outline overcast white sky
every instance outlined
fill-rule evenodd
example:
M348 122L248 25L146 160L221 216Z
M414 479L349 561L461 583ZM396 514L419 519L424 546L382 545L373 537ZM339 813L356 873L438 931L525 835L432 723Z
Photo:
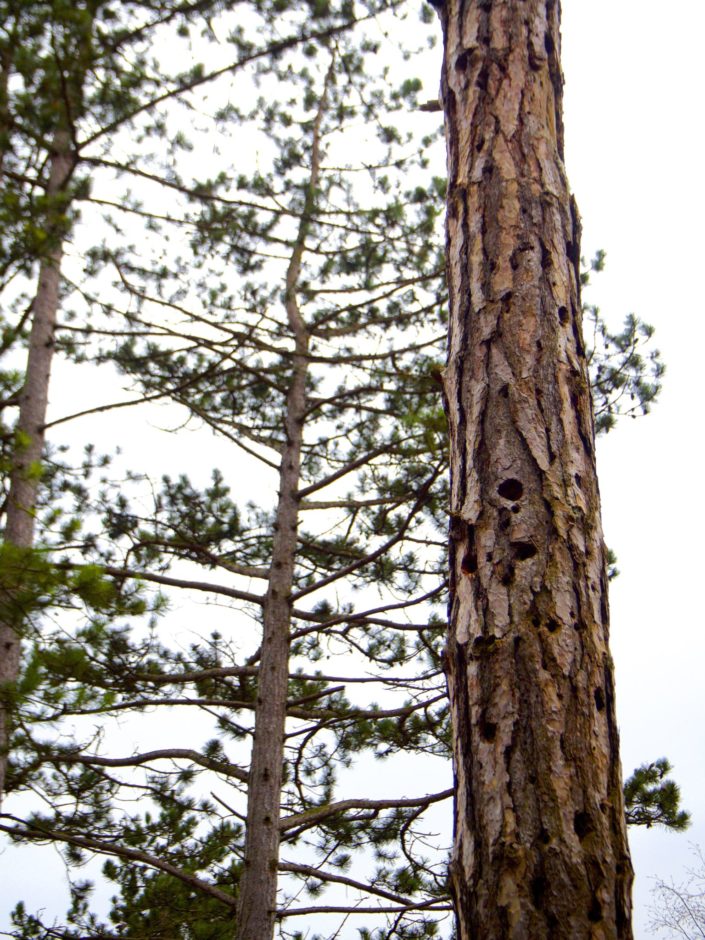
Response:
M656 340L668 367L661 401L649 417L621 425L600 443L598 456L606 540L618 556L621 575L612 585L612 650L615 657L624 772L628 774L637 764L665 755L671 760L694 824L686 835L641 830L630 834L637 877L635 937L647 937L649 893L653 876L683 881L693 842L705 847L705 681L705 612L701 600L705 506L699 482L705 455L703 440L702 356L705 349L705 303L702 292L705 191L703 184L703 38L705 34L705 4L700 0L590 0L563 0L563 63L566 80L565 116L568 172L583 218L583 252L606 249L608 265L588 296L616 324L630 311L657 327Z

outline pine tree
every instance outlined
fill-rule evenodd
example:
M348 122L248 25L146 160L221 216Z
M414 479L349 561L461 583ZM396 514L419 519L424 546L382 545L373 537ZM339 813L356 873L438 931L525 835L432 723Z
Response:
M450 338L445 381L451 438L451 573L448 663L456 781L455 833L451 877L460 937L630 937L631 866L626 838L611 662L608 649L607 557L602 537L594 457L594 423L579 301L580 222L563 167L562 86L558 4L507 0L461 4L449 0L440 7L444 36L443 90L449 168L447 225Z

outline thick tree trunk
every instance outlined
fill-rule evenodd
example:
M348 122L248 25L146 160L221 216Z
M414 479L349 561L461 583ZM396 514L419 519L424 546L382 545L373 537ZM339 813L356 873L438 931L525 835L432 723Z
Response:
M288 684L292 595L297 548L301 452L307 405L307 384L310 336L298 304L297 295L306 238L314 209L320 174L320 148L321 126L327 103L327 94L324 90L313 127L310 176L298 233L286 274L285 303L290 332L294 340L291 383L288 392L285 423L285 441L280 460L279 497L274 532L269 584L263 608L263 631L255 717L254 739L249 772L245 854L239 890L236 930L236 940L271 940L275 930L280 838L280 815Z
M62 251L62 227L53 225L50 218L47 233L54 244L40 265L37 290L32 307L32 320L25 380L21 395L12 472L7 502L4 541L19 548L31 548L33 543L40 465L43 453L51 365L54 351L54 335L59 304ZM19 674L21 643L21 625L16 618L4 617L0 623L0 689L11 689ZM72 174L76 162L68 133L60 132L55 135L47 192L49 199L55 198L63 192ZM4 794L11 719L4 697L0 697L0 801ZM3 599L3 608L11 609L12 597Z
M448 0L441 12L445 41L443 80L449 171L447 229L450 312L449 354L445 382L451 432L451 614L447 661L457 786L451 878L461 940L630 938L631 867L626 838L611 662L608 647L607 578L595 465L593 418L581 329L579 290L579 220L567 186L563 162L559 8L557 0Z

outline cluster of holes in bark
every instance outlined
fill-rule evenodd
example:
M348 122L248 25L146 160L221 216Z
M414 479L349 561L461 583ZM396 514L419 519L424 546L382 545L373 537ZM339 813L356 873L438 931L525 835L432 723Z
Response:
M492 649L496 642L496 638L494 635L486 636L478 635L473 641L472 650L475 655L479 656Z
M554 633L558 631L561 626L560 622L550 616L545 624L546 628L549 633ZM543 624L541 617L537 614L533 614L531 621L533 626L538 630Z

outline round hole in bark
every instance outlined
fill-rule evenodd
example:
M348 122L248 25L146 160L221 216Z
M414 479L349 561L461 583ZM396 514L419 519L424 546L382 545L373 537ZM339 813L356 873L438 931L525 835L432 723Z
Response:
M521 511L520 507L518 504L514 504L511 508L512 513L517 514Z
M461 570L467 574L472 574L476 573L478 566L476 553L474 551L468 550L463 557L461 564Z
M560 623L553 618L549 618L547 624L547 628L550 633L553 633L560 629Z
M532 624L535 628L539 628L541 625L541 619L536 613L532 618Z
M575 814L574 819L574 829L579 839L582 840L593 830L592 822L588 813L582 811Z
M523 484L517 478L508 478L501 482L497 487L497 491L500 496L506 499L514 501L519 500L523 494Z
M470 61L470 50L465 50L456 58L455 63L455 68L459 71L464 71L468 68Z
M510 565L503 573L500 579L500 583L505 587L511 584L515 572L514 567Z
M594 698L596 707L598 711L604 710L605 706L605 698L604 693L601 687L596 687L594 691Z
M601 905L597 897L593 896L590 907L588 911L588 920L593 923L599 923L603 918Z
M497 727L496 723L487 720L483 717L481 724L481 734L484 740L490 742L496 738Z
M558 316L560 323L564 325L568 323L569 317L567 308L564 306L560 306L558 309Z
M527 560L537 555L537 548L532 542L524 541L515 541L510 543L516 560L521 561Z

